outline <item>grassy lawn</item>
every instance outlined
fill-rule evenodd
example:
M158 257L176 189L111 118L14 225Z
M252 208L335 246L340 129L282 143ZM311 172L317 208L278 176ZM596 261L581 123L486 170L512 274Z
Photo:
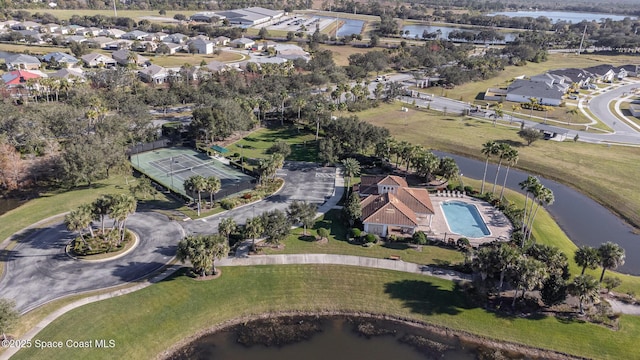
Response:
M274 250L265 248L264 253L269 254L319 253L326 254L339 254L377 258L387 258L391 255L399 255L403 261L423 264L440 265L456 264L464 260L463 254L455 250L432 246L423 246L421 252L402 243L392 243L384 246L378 245L368 248L360 245L350 244L347 240L347 229L339 218L341 210L331 210L322 218L317 221L315 227L307 232L308 236L304 237L302 229L295 229L292 235L288 236L282 243L286 246L281 250ZM316 236L318 228L326 228L330 230L331 235L327 243L322 244L315 241L309 236Z
M0 51L19 53L23 53L28 52L31 54L39 55L59 51L71 53L69 52L67 47L61 46L53 46L31 45L24 44L4 43L0 43Z
M292 154L285 160L296 161L309 161L313 162L317 161L317 149L315 141L315 134L303 129L298 130L295 126L288 126L284 127L275 127L263 128L252 133L248 136L226 147L231 154L238 153L248 158L258 159L268 157L267 151L272 145L278 141L284 141L291 146Z
M640 169L637 165L637 160L640 156L640 148L598 145L584 143L545 141L539 141L530 146L524 146L517 134L518 128L493 127L490 123L454 116L443 116L410 109L405 116L399 116L401 104L386 104L357 114L361 118L375 125L387 127L396 138L432 148L477 158L483 158L480 152L483 143L489 140L507 141L516 145L520 154L520 158L517 167L534 174L543 174L547 177L564 183L575 188L626 218L633 224L640 227L640 194L637 190L636 179L640 177Z
M353 54L361 54L366 53L370 51L375 50L375 48L359 48L348 45L335 45L337 46L330 45L320 44L320 50L330 50L333 54L333 59L338 66L344 66L349 65L348 57Z
M493 314L470 303L466 295L449 281L412 274L356 267L311 265L270 266L223 268L220 279L202 282L180 275L131 294L87 305L67 313L40 332L36 338L44 341L72 339L76 340L113 339L117 345L111 349L28 349L17 353L15 359L79 359L150 358L188 336L230 319L277 311L352 311L390 314L475 333L486 337L505 340L591 358L615 359L628 358L640 335L640 317L622 316L620 330L612 331L600 326L576 321L560 321L555 318L542 316L531 319Z

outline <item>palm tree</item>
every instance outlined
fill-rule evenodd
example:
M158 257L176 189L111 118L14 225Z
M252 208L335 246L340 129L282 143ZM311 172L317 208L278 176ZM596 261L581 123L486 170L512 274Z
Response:
M599 280L600 284L603 280L606 269L614 269L618 267L623 265L625 261L625 253L624 249L617 244L611 242L607 242L598 248L598 252L600 257L600 264L603 269Z
M213 274L217 274L214 264L215 260L220 258L228 254L229 248L228 243L224 237L220 235L197 235L195 236L189 236L181 240L178 244L176 255L177 259L183 263L188 260L192 263L194 273L206 276L208 269L212 269Z
M79 205L81 206L77 210L77 214L78 220L83 227L87 228L92 238L95 237L92 226L93 216L93 205L89 203Z
M598 293L599 287L596 279L589 275L580 275L575 278L573 282L569 288L569 292L574 296L578 296L579 300L579 310L580 314L584 314L583 304L586 300L590 302L595 301L598 297Z
M251 218L247 220L244 228L245 236L252 239L252 248L255 248L255 239L259 236L263 234L264 228L261 217L257 217Z
M84 244L87 244L85 239L82 230L86 227L82 223L79 214L79 209L76 209L65 215L64 222L68 230L73 232L77 232Z
M111 205L113 200L111 196L103 195L94 201L92 205L93 207L93 215L101 221L101 228L102 234L104 234L105 226L105 220L110 211Z
M595 269L600 263L600 259L598 250L592 247L588 246L583 246L576 250L574 255L574 259L578 266L582 267L581 275L584 275L586 268Z
M126 221L129 216L135 212L137 207L137 203L136 199L132 195L126 194L119 194L112 197L112 202L110 210L111 217L114 219L114 223L118 222L119 240L118 245L124 241L125 234L126 230Z
M515 304L518 290L522 290L521 298L524 298L526 292L536 290L534 289L542 287L544 281L548 276L545 264L532 258L525 257L521 257L516 267L516 271L517 285L512 304L512 308Z
M198 204L201 204L201 193L206 190L207 186L207 180L203 176L199 175L194 175L185 180L185 190L187 190L187 182L189 185L189 190L193 192L197 192L198 196Z
M504 193L504 190L506 186L507 178L509 173L510 167L514 166L518 162L519 158L519 154L517 150L512 148L511 148L504 154L504 158L506 161L506 172L504 178L503 184L500 195L500 201L502 201Z
M505 155L509 152L511 148L509 144L501 143L497 145L496 156L497 154L499 159L498 163L495 177L492 189L492 193L495 193L495 189L497 184L498 178L502 163L505 158Z
M229 218L226 218L222 219L218 226L218 232L222 235L224 235L228 242L230 239L230 235L236 230L237 226L237 225L233 218L227 217Z
M352 177L360 175L361 168L359 162L354 158L348 158L341 160L344 167L344 173L347 179L347 196L351 188L351 181Z
M507 243L502 243L498 248L496 252L496 258L497 262L496 267L500 271L499 288L498 286L499 291L502 291L504 280L507 274L515 269L520 253L516 248Z
M481 194L484 194L484 189L487 170L488 166L488 162L490 157L497 154L497 143L493 141L489 141L484 144L483 145L482 154L486 156L485 164L482 183L481 186Z
M438 170L439 174L448 181L459 176L459 168L454 159L449 157L445 157L440 159Z
M535 200L537 201L537 205L531 217L527 229L527 234L525 238L528 240L531 237L533 224L534 221L540 206L547 206L553 204L555 199L552 191L544 186L540 185L540 189L538 194L536 195Z
M205 191L209 192L210 198L210 206L213 207L213 199L214 193L215 193L220 190L221 187L221 183L220 179L214 176L211 176L205 179L206 183L206 186Z
M304 97L300 96L297 96L294 101L294 105L297 109L297 121L300 122L302 108L306 105L306 100Z
M526 194L524 208L523 207L523 212L522 221L523 227L526 226L528 213L527 212L527 207L529 199L529 196L531 192L530 190L534 187L536 183L539 183L539 181L536 177L530 176L528 176L525 180L519 183L521 190L525 190Z

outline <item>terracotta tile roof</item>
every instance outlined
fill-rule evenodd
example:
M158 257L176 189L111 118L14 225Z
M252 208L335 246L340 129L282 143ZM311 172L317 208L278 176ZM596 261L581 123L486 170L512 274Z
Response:
M405 187L399 187L396 194L395 194L397 198L415 213L426 214L434 214L434 208L430 199L429 193L426 189Z
M405 179L401 177L392 175L361 175L361 182L357 188L354 187L355 191L357 191L363 195L374 195L378 194L378 184L390 186L409 187Z
M379 180L378 184L394 186L408 187L408 185L405 179L401 177L392 175L388 175L380 181Z
M415 213L394 195L389 193L378 195L372 195L366 198L361 202L363 223L370 223L395 225L416 226L418 225Z

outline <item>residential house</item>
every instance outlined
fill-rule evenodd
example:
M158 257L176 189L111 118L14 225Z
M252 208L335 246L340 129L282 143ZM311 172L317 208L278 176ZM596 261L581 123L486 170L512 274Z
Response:
M148 36L149 36L149 34L145 32L138 30L134 30L126 33L121 36L122 39L135 40L142 40Z
M629 77L638 77L638 75L640 71L640 65L635 65L627 64L629 65L624 65L617 68L616 67L616 71L621 72L621 70L624 70Z
M43 24L40 28L40 31L43 31L51 34L57 32L60 28L61 26L58 24L53 23L49 23L44 25Z
M166 82L169 76L169 72L166 68L153 64L139 71L139 75L142 81L150 83L160 84Z
M126 49L122 49L112 53L112 58L119 64L123 65L127 65L131 63L135 63L137 65L143 65L148 64L150 60L136 53Z
M16 97L29 96L31 91L31 85L29 85L29 80L42 78L42 74L23 70L16 70L3 74L1 78L3 86L1 92L4 97Z
M59 66L64 67L73 67L77 66L80 62L80 60L69 54L61 52L52 52L44 55L43 60L49 63L56 62Z
M81 59L87 67L102 67L115 66L117 62L112 58L106 55L101 54L97 53L91 53L85 55L81 57Z
M276 44L274 48L275 48L278 57L283 58L289 60L295 60L300 58L308 62L311 58L310 54L302 49L302 48L296 45L288 44Z
M640 118L640 103L631 103L629 106L629 108L631 115L635 117Z
M122 37L126 32L118 29L104 29L97 35L103 36L110 37L118 39Z
M227 46L231 40L230 38L223 36L219 36L213 39L212 40L216 46Z
M215 73L219 73L225 71L229 69L228 64L218 61L214 60L214 61L209 62L206 67L206 69L210 71Z
M574 84L576 88L581 88L587 86L593 79L591 74L583 69L573 68L568 68L566 69L562 69L552 70L548 72L550 74L563 77L567 83Z
M13 25L18 23L18 21L12 20L8 20L6 21L0 22L0 29L11 29Z
M86 78L82 70L78 68L64 68L48 75L50 78L61 79L65 79L71 82L85 82Z
M384 237L394 234L400 236L410 236L421 227L425 229L430 226L434 213L434 209L427 189L409 187L405 179L392 175L382 176L362 175L360 184L353 189L366 198L361 201L362 214L361 218L365 232L374 234Z
M256 42L251 39L242 37L242 38L235 39L230 42L230 44L234 47L239 48L248 49L252 48L255 44L255 43Z
M201 39L203 38L197 38L191 42L190 41L189 46L195 48L198 54L212 54L214 50L214 44L212 41Z
M162 41L168 36L170 36L166 33L160 32L155 32L157 33L149 34L148 35L148 36L143 39L146 41Z
M506 100L521 103L529 103L531 99L536 99L539 104L557 106L561 103L565 94L566 90L554 85L541 81L535 81L527 79L517 79L512 82L507 89Z
M102 30L96 27L90 27L77 31L76 30L76 35L81 35L87 37L92 37L99 36Z
M183 44L187 42L189 38L188 36L180 33L175 33L170 35L163 39L163 42L169 42L179 44Z
M175 53L183 50L185 45L173 43L164 43L169 49L169 54L175 54Z
M65 38L65 42L68 44L75 42L76 43L81 43L87 41L87 38L81 35L70 35L72 36L68 36Z
M597 81L608 83L612 82L617 75L612 65L599 65L583 69L592 74Z
M36 22L30 21L25 21L23 22L19 22L12 25L11 24L11 29L16 30L37 30L40 28L41 24Z
M30 55L22 54L12 54L5 57L5 63L8 70L17 70L21 69L26 70L36 70L40 68L41 62L35 57Z
M91 47L103 49L107 49L107 44L114 42L114 39L108 37L102 36L98 36L96 37L90 38L86 40L87 45Z
M26 43L40 43L43 41L42 38L42 34L37 30L30 29L28 30L17 30L14 32L21 34L24 38Z

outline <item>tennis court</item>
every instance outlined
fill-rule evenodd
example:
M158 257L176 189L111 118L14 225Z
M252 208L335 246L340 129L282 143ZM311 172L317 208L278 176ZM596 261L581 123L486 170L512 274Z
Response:
M188 148L163 148L137 154L130 156L133 167L165 187L184 196L191 197L185 190L183 184L186 179L195 175L200 175L206 178L214 176L221 180L221 190L215 195L216 199L253 187L252 182L253 178L227 165L216 159Z

